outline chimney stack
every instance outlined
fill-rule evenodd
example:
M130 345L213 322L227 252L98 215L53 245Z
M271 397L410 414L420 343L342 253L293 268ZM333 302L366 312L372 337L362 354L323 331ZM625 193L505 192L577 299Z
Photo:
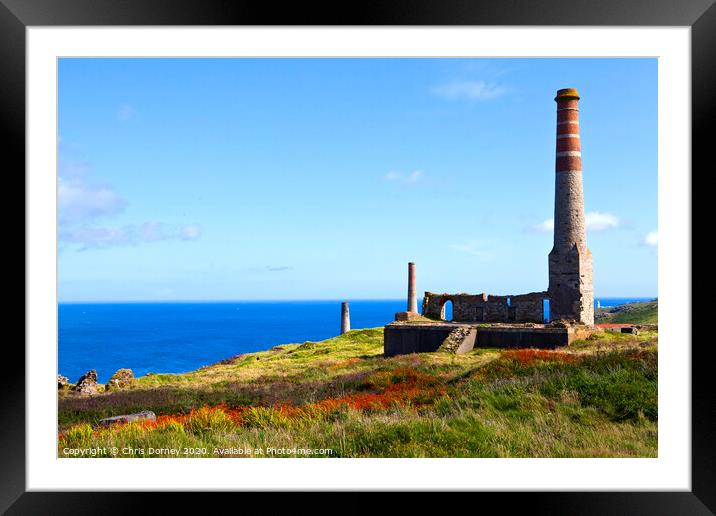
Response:
M341 334L344 334L350 331L350 323L349 302L342 302L341 307L342 311L341 328Z
M410 312L417 313L416 283L415 268L415 262L409 262L408 267L408 296L407 311Z
M554 221L554 241L553 248L549 255L549 278L550 320L574 320L583 324L594 325L592 266L592 257L586 242L586 236L578 103L580 99L576 88L559 89L555 98L557 105L556 165Z

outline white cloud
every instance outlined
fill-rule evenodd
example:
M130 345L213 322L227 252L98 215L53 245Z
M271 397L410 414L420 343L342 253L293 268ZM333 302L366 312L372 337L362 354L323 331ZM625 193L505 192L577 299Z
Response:
M130 229L126 227L60 227L58 237L60 242L67 244L78 244L81 251L92 248L100 248L121 245L129 245L131 241L130 233Z
M618 227L621 223L620 219L613 214L594 211L586 213L585 218L586 229L589 231L599 232ZM532 229L539 232L552 232L554 229L554 219L550 218L538 224L532 226Z
M590 212L585 214L586 229L593 231L602 231L617 227L620 225L620 221L618 217L610 213L594 212Z
M656 247L658 246L658 231L654 230L656 231L649 232L645 237L643 243L645 245Z
M490 100L502 96L508 92L507 88L494 84L490 84L480 80L473 81L457 81L437 86L432 89L433 94L448 100L468 100L477 101Z
M535 231L542 232L549 232L553 231L554 227L554 219L550 218L538 224L532 226L532 227Z
M89 226L61 227L59 233L59 240L66 244L76 244L80 250L98 249L121 246L129 246L167 240L194 240L200 237L201 231L198 225L194 224L183 226L171 226L158 222L146 222L138 225L131 224L113 227L93 227Z
M386 174L384 178L385 180L405 185L414 185L423 180L424 176L422 171L417 170L410 173L405 173L397 171L390 171Z
M148 222L118 226L105 225L100 222L103 218L119 215L124 212L128 204L127 200L108 186L94 184L88 180L90 168L85 162L61 162L59 171L57 196L58 208L58 239L61 245L77 245L79 250L83 250L132 245L167 240L196 240L201 236L202 228L197 224L191 224L178 226L157 222Z
M73 224L109 215L120 214L125 208L128 202L111 189L107 187L92 185L85 181L81 176L64 177L60 176L58 180L58 219L60 224Z

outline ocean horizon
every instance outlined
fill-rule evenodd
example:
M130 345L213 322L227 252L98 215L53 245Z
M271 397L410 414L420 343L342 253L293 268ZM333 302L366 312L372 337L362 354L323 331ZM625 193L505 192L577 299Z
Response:
M131 368L137 377L151 373L184 373L238 354L267 350L276 345L323 340L340 334L341 300L260 301L187 301L65 302L58 303L58 374L68 377L72 383L92 368L98 371L98 382L105 383L118 368ZM406 299L389 300L350 300L351 328L356 329L382 326L393 320L395 312L406 310ZM657 297L595 297L595 306L607 307L625 303L651 300Z

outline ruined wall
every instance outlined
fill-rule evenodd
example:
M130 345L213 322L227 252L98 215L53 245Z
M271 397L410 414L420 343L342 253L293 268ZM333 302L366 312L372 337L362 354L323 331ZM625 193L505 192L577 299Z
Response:
M425 292L422 309L422 314L427 317L445 320L445 304L450 300L453 305L453 321L458 322L531 322L542 323L544 319L543 301L547 296L547 292L540 292L518 295L502 296L482 294L475 295L469 294L454 294Z
M544 322L544 301L547 297L547 292L531 293L511 296L511 306L515 311L515 322L533 322L540 323Z
M399 325L389 324L384 327L384 356L390 356L413 353L428 352L436 352L454 329L454 325Z
M474 348L533 348L552 349L568 345L576 339L586 339L593 331L584 326L543 326L539 327L495 326L470 327L465 325L443 323L416 325L391 323L384 327L384 356L391 356L415 353L442 351L458 353L467 352Z

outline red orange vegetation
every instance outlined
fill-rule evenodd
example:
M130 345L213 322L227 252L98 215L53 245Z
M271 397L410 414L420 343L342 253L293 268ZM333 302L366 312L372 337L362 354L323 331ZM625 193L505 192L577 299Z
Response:
M378 372L370 376L363 384L364 391L348 394L343 396L327 398L314 403L295 406L289 403L278 403L269 408L282 417L290 420L310 418L331 413L344 408L373 411L386 409L396 405L418 407L433 403L436 399L445 395L447 389L440 379L432 375L408 368L399 368L394 370ZM222 421L228 420L234 425L239 426L249 423L248 412L257 407L251 406L231 406L223 403L211 407L205 406L183 413L158 415L155 421L136 423L149 430L160 430L179 425L187 429L199 427L217 420ZM116 424L108 430L112 431L120 429L125 424Z
M314 404L316 408L329 411L338 409L343 406L362 410L387 408L395 404L425 405L433 402L445 394L446 388L439 379L431 375L409 368L400 368L395 370L375 373L367 379L363 386L370 392L354 393L340 397L324 399Z
M579 355L557 351L551 351L535 349L518 349L502 352L502 357L509 360L513 360L518 362L522 365L529 365L538 362L574 363L581 359Z

